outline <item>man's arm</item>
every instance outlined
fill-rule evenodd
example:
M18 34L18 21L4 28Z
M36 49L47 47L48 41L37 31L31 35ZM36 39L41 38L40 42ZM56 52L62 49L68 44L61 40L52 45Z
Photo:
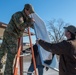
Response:
M69 51L70 47L70 43L69 43L66 41L64 41L57 43L52 44L42 40L39 40L38 42L45 50L50 51L55 54L67 54Z
M24 21L24 19L21 13L15 13L12 17L13 22L15 23L17 28L21 30L23 30L28 27L33 25L32 20L32 18L27 18L29 19Z

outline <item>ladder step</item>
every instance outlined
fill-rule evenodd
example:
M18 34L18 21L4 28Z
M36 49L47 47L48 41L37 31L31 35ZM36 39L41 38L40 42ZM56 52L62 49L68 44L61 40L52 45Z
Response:
M23 71L23 73L35 74L34 73L34 72Z
M24 54L20 55L20 57L27 56L31 55L30 54L29 52L28 54Z

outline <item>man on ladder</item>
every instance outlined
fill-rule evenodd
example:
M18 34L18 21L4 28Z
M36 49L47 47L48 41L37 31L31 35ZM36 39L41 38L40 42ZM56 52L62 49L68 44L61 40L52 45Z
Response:
M33 19L29 17L29 14L34 13L34 11L32 5L28 4L25 4L23 11L17 12L14 14L13 14L9 23L7 26L7 27L4 32L2 46L1 44L0 53L0 68L1 70L3 66L1 60L5 53L7 53L7 57L6 64L5 68L4 75L13 75L13 61L15 57L15 56L17 53L18 48L17 50L18 46L18 40L21 36L22 38L23 33L25 29L26 28L30 26L31 28L33 24L34 19L33 21Z

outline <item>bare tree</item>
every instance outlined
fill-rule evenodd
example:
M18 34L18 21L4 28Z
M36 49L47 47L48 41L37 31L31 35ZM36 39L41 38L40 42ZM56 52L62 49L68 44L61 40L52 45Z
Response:
M54 20L51 20L47 26L48 26L47 30L48 28L48 32L50 36L51 41L55 43L62 41L64 38L64 32L63 27L69 25L68 23L63 23L65 22L61 19L57 20L53 19Z
M65 39L64 34L64 28L62 28L66 26L70 24L68 23L66 23L61 19L58 20L54 19L48 22L50 23L47 25L48 32L52 43L57 43ZM58 60L59 60L59 57L60 56L56 55ZM54 55L54 54L53 53L53 55Z

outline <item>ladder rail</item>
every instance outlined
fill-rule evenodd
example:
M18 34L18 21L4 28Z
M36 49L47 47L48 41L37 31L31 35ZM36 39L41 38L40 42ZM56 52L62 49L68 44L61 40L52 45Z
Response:
M18 67L20 58L21 46L21 39L19 39L19 45L18 52L16 58L16 60L14 70L14 75L18 75Z
M28 31L29 37L30 45L32 53L33 63L34 65L35 75L37 75L36 66L35 57L34 56L34 52L32 44L31 35L30 31L30 27L29 26Z

